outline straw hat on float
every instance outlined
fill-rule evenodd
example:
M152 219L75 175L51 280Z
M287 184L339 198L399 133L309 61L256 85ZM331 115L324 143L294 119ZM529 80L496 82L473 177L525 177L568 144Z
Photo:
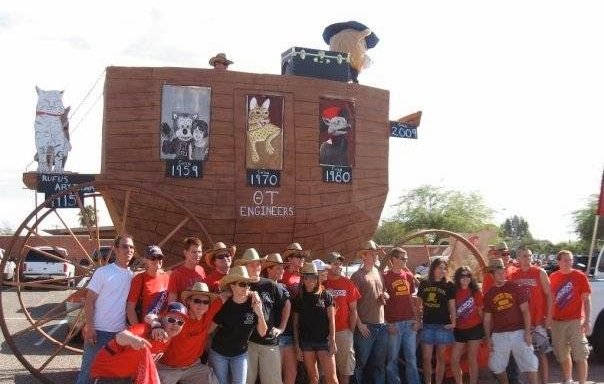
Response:
M219 53L214 56L215 57L210 58L209 63L210 66L214 66L217 63L221 63L227 66L233 64L233 61L232 61L228 59L227 58L225 53Z
M228 247L222 242L217 242L211 249L206 251L203 256L206 264L213 267L216 256L224 253L228 253L232 259L235 256L236 246L232 245Z
M263 260L261 269L264 270L270 267L277 265L283 265L285 264L282 259L281 255L278 253L271 253L266 256L264 262Z
M290 257L297 255L304 256L305 258L310 256L310 251L308 250L303 250L303 249L299 243L295 242L288 246L282 254L284 259L286 259L286 260Z
M241 258L240 258L235 261L235 265L238 266L244 265L249 263L259 261L257 262L262 262L267 258L265 257L260 257L256 249L254 248L250 248L245 250Z
M230 284L241 282L245 282L250 283L254 281L254 280L250 278L245 267L246 266L237 266L230 269L227 275L221 279L219 283L220 287L224 287Z
M305 262L300 270L300 273L303 275L318 275L318 272L316 267L314 263L310 262Z
M191 296L198 295L204 295L209 297L212 302L217 296L217 294L210 292L210 291L206 283L200 282L196 282L190 289L184 290L181 294L181 301L186 302Z

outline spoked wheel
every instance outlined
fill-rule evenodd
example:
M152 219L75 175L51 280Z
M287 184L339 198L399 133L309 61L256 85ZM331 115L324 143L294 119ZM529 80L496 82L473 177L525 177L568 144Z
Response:
M157 244L162 248L164 255L164 268L169 269L182 263L182 238L189 236L199 236L206 244L211 243L211 239L203 225L187 208L170 196L160 191L145 188L138 184L118 182L97 181L78 185L53 196L40 205L24 220L15 233L0 266L0 272L11 257L16 264L15 277L9 288L3 289L0 295L0 325L6 342L17 358L37 379L44 383L60 383L73 382L81 362L82 344L77 342L85 320L83 306L87 284L95 269L112 261L111 254L112 239L103 239L97 220L86 221L87 235L75 235L69 225L77 225L77 214L83 215L92 208L95 212L103 203L107 206L116 232L133 234L136 251L132 268L136 268L136 256L141 255L146 245ZM69 209L51 207L54 200L66 198L74 199L78 208ZM44 236L44 230L57 227L65 228L66 236ZM71 249L71 253L66 254L66 246Z
M482 280L482 276L486 267L485 259L473 243L459 234L454 232L443 230L430 229L416 232L408 236L399 242L396 246L401 246L410 244L414 244L419 247L423 248L426 258L425 260L428 266L434 256L440 255L448 258L448 274L451 279L453 274L458 267L464 265L469 266L478 280ZM443 244L443 240L446 240L446 247L436 250L430 246Z

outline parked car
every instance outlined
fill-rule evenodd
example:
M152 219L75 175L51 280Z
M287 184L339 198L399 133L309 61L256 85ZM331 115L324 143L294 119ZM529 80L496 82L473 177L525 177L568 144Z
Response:
M6 263L4 269L2 277L2 281L4 282L5 281L10 282L14 281L15 276L16 264L11 258L9 258ZM0 248L0 264L4 258L5 254L5 250Z
M68 253L65 248L58 247L40 246L29 250L22 265L21 275L23 281L29 281L53 279L63 279L60 281L69 286L74 286L75 266L67 259ZM45 254L51 255L56 257L50 257Z

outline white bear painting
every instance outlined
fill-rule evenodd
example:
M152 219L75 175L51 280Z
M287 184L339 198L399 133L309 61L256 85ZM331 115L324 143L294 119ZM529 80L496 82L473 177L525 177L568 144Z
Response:
M68 123L68 119L69 107L65 108L62 101L63 91L53 90L48 91L35 87L38 95L38 100L36 108L35 129L36 158L38 162L38 166L37 171L41 173L63 173L68 153L71 149L71 145L69 140Z
M211 88L205 87L164 85L162 89L162 109L160 129L160 158L164 160L183 160L188 161L192 160L207 161L209 156L209 133Z

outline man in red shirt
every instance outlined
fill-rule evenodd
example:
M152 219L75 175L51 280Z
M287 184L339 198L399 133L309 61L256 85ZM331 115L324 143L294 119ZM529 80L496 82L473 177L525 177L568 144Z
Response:
M155 245L151 245L145 248L144 256L144 260L146 267L146 271L138 274L132 280L126 306L126 310L128 322L132 325L142 321L146 315L151 314L158 315L164 311L168 301L168 294L169 274L162 270L163 254L160 248ZM140 305L140 313L136 313L137 305Z
M204 255L204 259L207 266L214 269L206 278L206 282L208 285L211 292L219 293L219 282L223 277L227 275L233 260L236 250L236 246L234 245L228 247L222 242L217 242L212 249L205 252Z
M569 250L562 250L557 255L559 270L551 274L550 278L553 297L553 310L552 341L555 354L562 368L564 383L572 383L572 361L577 367L577 373L580 384L586 383L588 372L588 364L587 360L589 353L586 335L589 331L590 323L589 324L591 305L591 289L587 277L582 272L572 268L573 256Z
M191 287L197 282L205 282L206 275L203 267L199 265L202 254L202 244L201 240L195 237L189 237L184 239L183 244L184 264L171 271L168 292L168 301L171 302L178 301L182 292Z
M342 269L345 259L339 252L332 252L327 255L326 262L331 266L327 270L327 279L323 284L327 290L334 298L336 311L335 318L335 338L337 349L335 358L339 384L348 384L351 376L354 374L354 370L356 363L353 342L353 334L357 319L357 301L361 296L356 286L350 279L342 275Z
M490 251L488 255L489 259L502 259L504 263L505 267L505 273L506 279L509 279L512 273L516 271L517 268L512 261L509 249L505 242L500 242L494 249ZM494 283L494 279L492 273L486 273L482 285L482 291L485 295L491 287L492 287Z
M218 383L210 368L199 360L205 349L211 325L215 315L220 309L227 296L226 294L217 295L211 292L205 283L197 282L189 289L182 292L180 301L187 303L188 313L188 318L181 331L172 341L158 364L159 376L162 384L191 383Z
M491 352L489 358L489 367L501 384L508 384L506 370L510 357L511 352L521 372L526 372L531 384L538 384L538 360L533 351L531 333L531 320L526 291L514 282L506 280L504 262L500 259L491 259L488 266L493 275L495 284L486 294L484 298L484 316L483 323L487 339L491 345Z
M187 309L183 304L176 302L168 304L166 312L159 321L152 325L141 323L136 324L121 332L101 349L96 356L92 365L90 377L96 379L95 384L108 383L115 383L117 379L126 382L131 381L135 383L156 384L161 383L154 362L159 359L167 348L172 338L179 334L187 319ZM156 341L151 337L151 333L156 330L161 330L166 336Z
M283 277L280 282L284 284L290 293L291 297L294 297L298 292L300 281L300 273L299 271L304 263L305 259L309 257L310 252L302 249L301 245L298 243L291 243L282 254L287 264Z
M416 291L415 280L414 276L407 267L407 252L398 246L390 250L389 257L391 268L384 275L384 285L389 298L384 307L386 321L388 325L388 344L386 368L386 383L400 383L398 363L400 350L402 345L405 362L405 370L406 382L410 384L420 384L420 379L416 359L416 337L420 322L414 306L412 296Z
M549 376L549 369L547 356L546 354L552 350L546 328L551 328L552 316L552 298L550 285L550 281L546 273L542 268L532 265L532 251L526 247L519 247L516 253L519 267L516 271L512 273L510 279L525 289L528 297L531 320L533 345L539 357L539 369L542 382L547 383Z

